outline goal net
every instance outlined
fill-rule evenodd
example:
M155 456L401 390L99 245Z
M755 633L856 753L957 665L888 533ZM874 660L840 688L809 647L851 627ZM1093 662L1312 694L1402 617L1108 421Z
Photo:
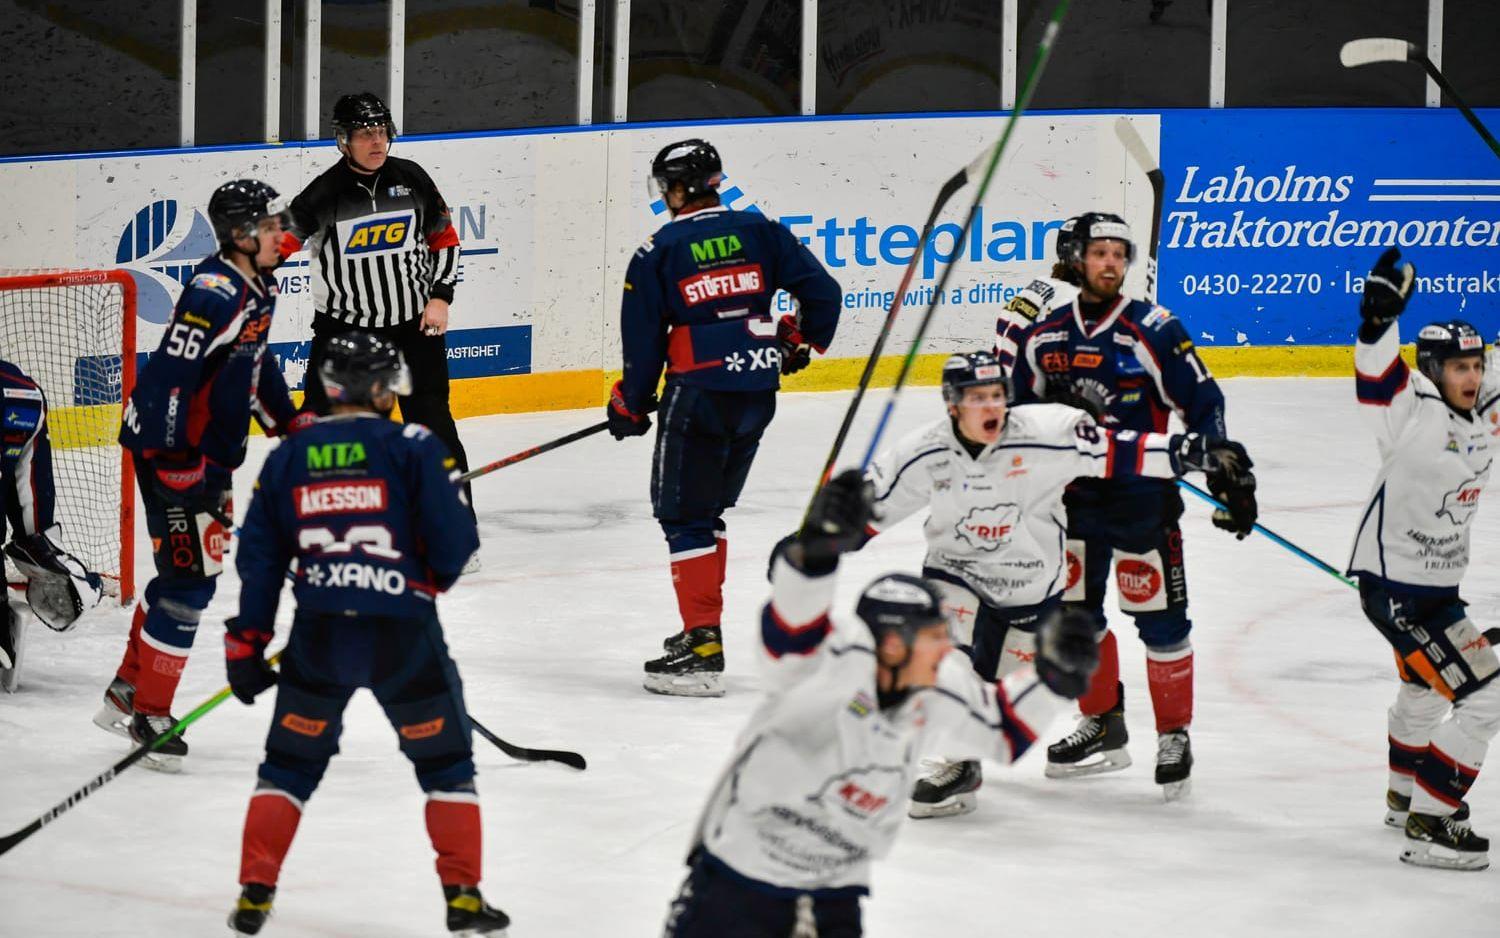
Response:
M0 358L19 367L38 384L45 396L54 475L55 520L61 527L61 545L105 578L107 591L117 592L122 605L133 598L133 546L134 480L128 454L117 442L122 400L133 388L135 373L135 285L128 272L97 270L62 270L0 275ZM7 570L9 581L18 579L12 568Z

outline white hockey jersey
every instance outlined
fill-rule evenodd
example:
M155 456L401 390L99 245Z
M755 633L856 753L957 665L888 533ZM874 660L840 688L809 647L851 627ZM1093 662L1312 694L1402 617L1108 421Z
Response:
M1036 403L1009 408L999 439L971 458L946 417L905 437L873 462L867 476L875 485L877 520L872 526L876 532L892 527L920 509L931 508L923 527L928 547L925 565L958 578L989 605L1008 607L1040 603L1063 590L1067 582L1064 569L1066 517L1062 502L1063 489L1076 477L1176 477L1167 434L1112 431L1097 425L1085 412L1060 404Z
M918 690L888 713L878 707L874 641L861 620L835 621L829 615L837 575L807 576L779 557L772 569L772 598L762 611L762 656L766 696L739 737L733 758L712 789L692 844L745 878L799 892L868 889L871 861L888 853L904 819L920 753L942 751L1012 762L1069 702L1050 691L1028 667L990 685L976 675L964 654L952 652L941 663L936 687Z
M1355 351L1356 391L1362 417L1374 431L1381 463L1357 530L1348 573L1366 573L1403 586L1452 587L1459 585L1470 559L1470 526L1496 454L1500 452L1500 377L1494 352L1490 353L1475 409L1470 416L1453 411L1427 376L1410 369L1399 356L1399 332L1394 324L1374 343L1357 342Z
M1021 335L1038 319L1045 319L1052 311L1074 301L1079 292L1076 286L1052 278L1038 278L1033 280L1008 303L997 318L994 352L1005 374L1009 375L1014 365Z

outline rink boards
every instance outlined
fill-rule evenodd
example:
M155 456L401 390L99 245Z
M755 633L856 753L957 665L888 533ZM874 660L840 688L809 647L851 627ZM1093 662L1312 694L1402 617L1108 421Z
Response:
M393 152L424 164L451 204L464 252L449 348L458 416L598 404L619 366L618 299L629 254L666 219L646 174L651 156L665 143L696 135L712 140L725 157L725 202L782 220L844 287L844 316L831 356L788 383L799 390L849 387L857 380L939 184L999 136L1003 115L962 114L590 127L401 139ZM1161 159L1166 178L1159 281L1161 302L1183 316L1214 372L1227 375L1348 374L1361 275L1386 246L1397 245L1419 266L1422 319L1463 316L1491 337L1500 323L1500 175L1492 156L1455 111L1434 109L1191 109L1126 115ZM19 159L0 162L0 191L17 223L0 234L0 266L121 266L138 281L141 349L153 348L182 281L214 244L203 208L211 189L231 177L257 177L292 195L338 157L328 142ZM955 197L924 249L888 350L902 355L945 264L957 263L918 365L917 380L932 381L945 352L990 344L996 313L1031 277L1047 273L1056 229L1065 217L1090 208L1124 213L1143 243L1150 230L1151 190L1114 135L1115 113L1053 112L1024 117L968 236L957 237L974 186ZM283 294L271 342L290 384L300 386L313 309L307 257L300 254L280 270ZM1145 268L1137 265L1127 286L1139 293Z

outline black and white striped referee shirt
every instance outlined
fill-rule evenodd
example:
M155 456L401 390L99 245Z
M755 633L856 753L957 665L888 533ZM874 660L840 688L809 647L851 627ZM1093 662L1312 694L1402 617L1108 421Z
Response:
M316 312L356 327L387 327L419 318L429 297L452 301L458 275L459 241L448 207L429 175L414 161L389 157L378 172L367 175L354 171L344 158L312 182L291 202L291 236L283 247L284 257L296 252L305 241L312 259L312 280Z

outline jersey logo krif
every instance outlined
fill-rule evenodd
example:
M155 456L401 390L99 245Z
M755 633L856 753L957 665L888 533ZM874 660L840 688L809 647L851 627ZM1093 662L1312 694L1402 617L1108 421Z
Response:
M1489 472L1490 464L1489 463L1478 473L1444 495L1442 506L1436 514L1440 517L1446 516L1453 525L1462 527L1467 525L1477 510L1484 483Z
M1013 503L1003 503L972 510L958 523L955 530L959 538L977 550L993 552L1009 544L1016 523L1019 517L1019 506Z
M410 211L401 211L368 216L357 219L338 221L337 226L338 242L343 256L372 256L406 251L411 242L414 225L414 214Z
M762 267L758 264L747 264L699 273L679 281L679 288L685 303L690 306L725 298L764 293L764 277Z
M296 515L299 519L327 515L375 513L384 512L388 505L386 481L382 479L369 479L347 482L331 481L293 487Z

